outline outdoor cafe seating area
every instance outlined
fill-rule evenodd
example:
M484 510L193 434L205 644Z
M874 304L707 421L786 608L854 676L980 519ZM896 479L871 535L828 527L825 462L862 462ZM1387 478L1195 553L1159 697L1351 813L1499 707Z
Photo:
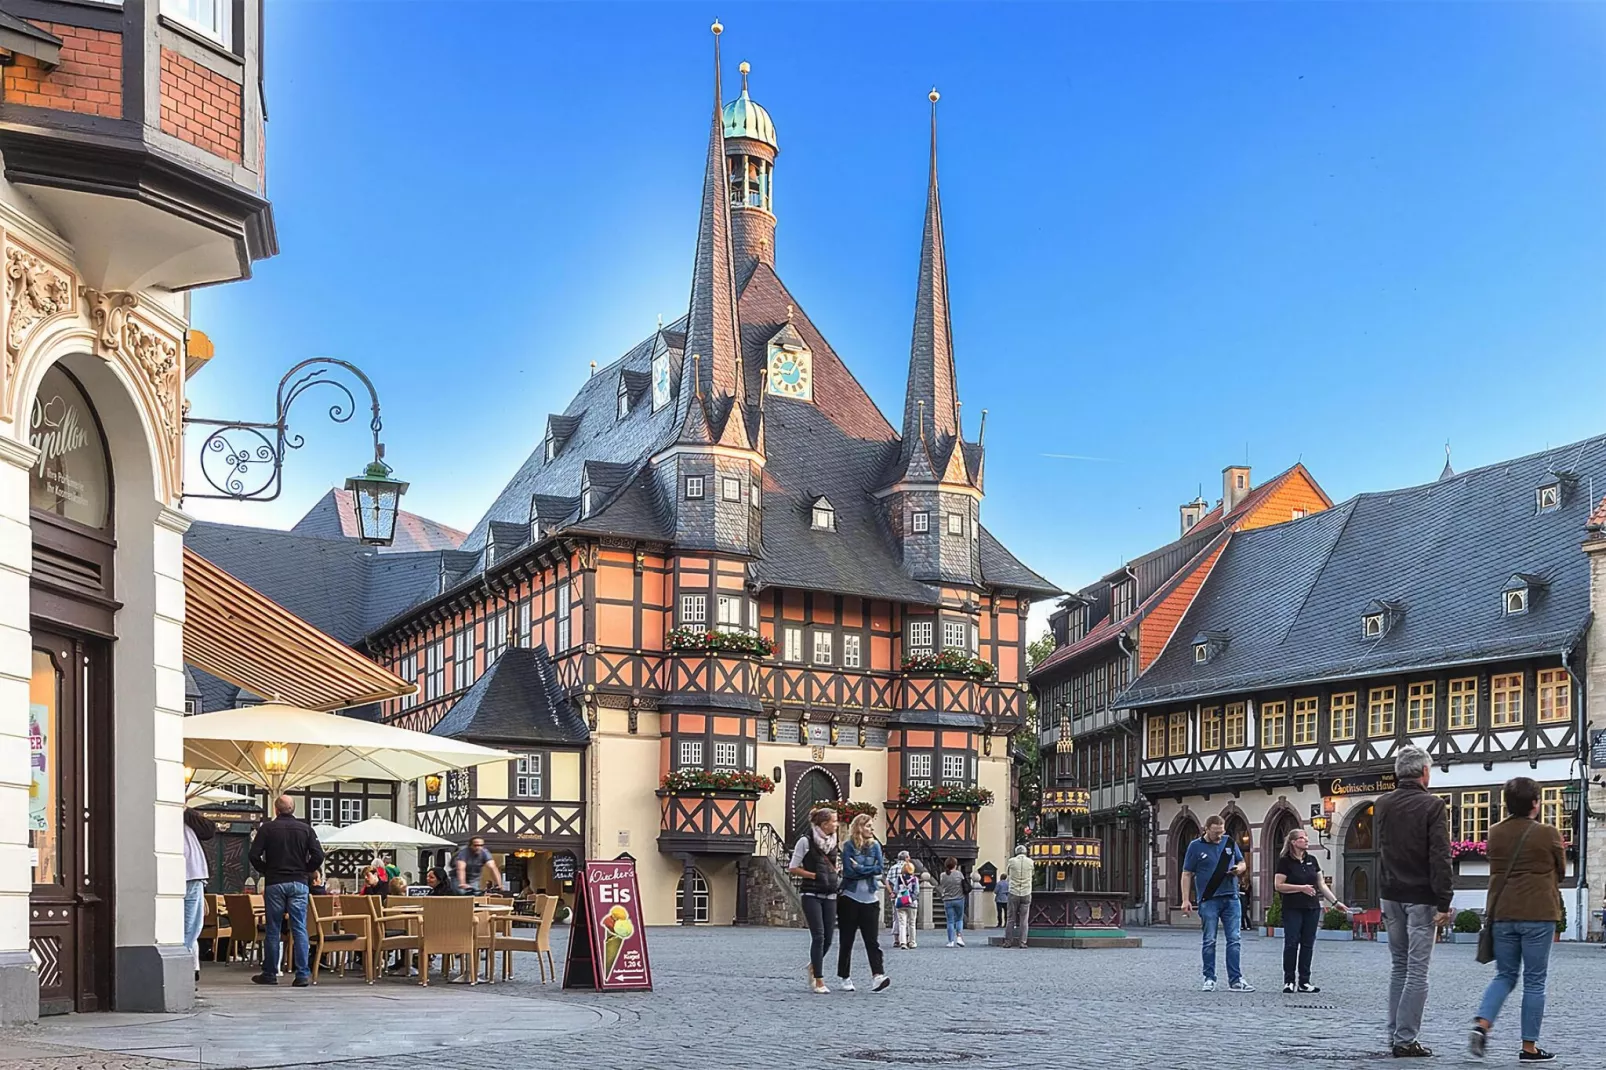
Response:
M512 978L515 953L535 954L542 984L558 979L549 941L560 898L554 895L536 896L534 914L517 913L513 898L453 896L310 895L307 925L312 982L318 984L329 979L373 984L382 978L428 986L433 968L439 968L439 978L468 984L491 983ZM267 924L261 894L206 895L206 914L199 941L203 958L209 953L215 968L260 972ZM287 919L277 919L283 927L280 974L289 974L292 945Z

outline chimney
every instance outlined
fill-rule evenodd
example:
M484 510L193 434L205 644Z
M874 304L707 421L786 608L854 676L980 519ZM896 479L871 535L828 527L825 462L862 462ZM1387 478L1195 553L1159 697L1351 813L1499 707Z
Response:
M1194 500L1180 506L1181 528L1181 534L1186 535L1202 518L1209 511L1209 504L1200 496Z
M1222 506L1224 515L1231 513L1247 496L1251 487L1251 468L1247 465L1229 466L1223 469L1223 483Z

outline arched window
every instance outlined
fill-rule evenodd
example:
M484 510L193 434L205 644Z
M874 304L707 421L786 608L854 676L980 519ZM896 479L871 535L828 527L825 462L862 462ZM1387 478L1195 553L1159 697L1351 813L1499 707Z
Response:
M709 922L710 900L709 886L705 876L700 870L695 869L691 871L693 880L691 902L693 924L705 924ZM683 871L681 878L677 883L675 891L676 915L677 920L684 920L682 909L682 898L685 882L685 875Z

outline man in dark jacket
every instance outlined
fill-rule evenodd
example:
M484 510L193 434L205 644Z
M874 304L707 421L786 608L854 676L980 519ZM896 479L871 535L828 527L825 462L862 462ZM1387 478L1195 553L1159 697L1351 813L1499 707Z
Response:
M1374 828L1379 854L1381 900L1387 926L1392 964L1387 1029L1394 1057L1426 1057L1433 1053L1418 1040L1428 988L1428 971L1437 928L1451 919L1452 875L1445 802L1427 791L1431 768L1428 754L1416 746L1404 746L1394 761L1398 787L1377 801L1374 813Z
M281 947L282 920L288 913L293 944L294 987L306 987L310 982L309 948L306 920L309 903L308 874L321 868L325 855L311 826L295 817L293 800L286 794L275 801L276 818L258 829L249 854L250 865L263 874L265 931L263 972L251 979L257 984L276 985Z

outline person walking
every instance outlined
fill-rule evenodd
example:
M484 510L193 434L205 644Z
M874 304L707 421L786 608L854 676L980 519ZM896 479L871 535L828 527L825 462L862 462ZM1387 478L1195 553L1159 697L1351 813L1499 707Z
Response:
M907 851L901 851L889 882L894 919L894 948L913 949L917 946L916 933L921 885L919 877Z
M996 927L1003 929L1007 923L1007 912L1009 896L1010 883L1006 872L1000 875L994 886L996 917Z
M1430 758L1423 749L1409 745L1401 748L1395 758L1396 788L1379 799L1374 808L1374 836L1378 847L1379 885L1392 963L1386 1026L1391 1053L1397 1058L1430 1057L1433 1052L1418 1039L1428 990L1428 971L1438 926L1451 921L1452 871L1444 800L1427 791L1431 776Z
M1198 907L1202 928L1203 991L1216 991L1216 948L1218 931L1224 930L1227 942L1226 959L1230 991L1251 993L1255 988L1241 974L1241 913L1238 878L1248 870L1241 851L1225 834L1224 818L1212 814L1206 821L1203 834L1188 845L1181 874L1181 909L1185 915L1193 910L1193 892L1198 888Z
M809 976L811 989L815 994L829 994L830 990L823 978L823 959L831 944L833 931L836 925L837 899L841 884L841 851L837 838L837 815L831 808L819 808L810 813L809 827L794 847L787 872L802 879L800 894L803 912L810 934Z
M946 946L950 948L966 946L963 939L965 899L969 891L969 881L959 869L957 859L950 857L943 860L944 871L937 880L937 890L940 895L945 913L948 941Z
M1469 1051L1476 1057L1484 1056L1489 1031L1507 998L1515 987L1520 969L1523 982L1520 1061L1550 1061L1556 1056L1537 1045L1544 1014L1549 953L1560 916L1560 883L1566 875L1565 848L1558 828L1538 822L1541 791L1533 779L1519 776L1505 783L1503 793L1507 817L1488 831L1489 874L1498 875L1489 887L1486 925L1490 925L1497 973L1486 988L1470 1034Z
M1017 845L1012 856L1006 865L1005 878L999 882L1008 886L1006 909L1006 925L1001 946L1026 948L1034 877L1034 867L1025 845Z
M862 938L872 973L872 991L884 991L891 983L884 971L884 961L877 934L880 912L881 886L885 871L883 853L873 834L872 819L868 814L858 814L850 823L848 836L842 848L843 883L838 898L838 917L841 937L838 954L838 973L841 991L850 992L856 990L851 977L851 957L855 934Z
M1322 878L1318 861L1308 850L1308 835L1304 829L1295 827L1287 835L1274 873L1274 890L1282 895L1284 993L1317 993L1321 989L1311 983L1311 964L1324 900L1340 909L1347 909L1340 903Z
M263 971L250 979L256 984L277 986L284 916L289 917L293 953L294 987L307 987L310 983L309 948L306 920L308 907L308 874L322 868L325 855L312 827L294 816L294 800L283 794L275 802L276 817L258 829L249 852L249 862L263 876L264 942Z
M198 938L204 925L205 913L205 891L209 878L209 866L203 844L211 841L216 835L216 825L193 808L186 807L183 813L184 854L186 874L186 886L184 906L184 927L185 945L192 955L195 979L198 985L200 974Z

